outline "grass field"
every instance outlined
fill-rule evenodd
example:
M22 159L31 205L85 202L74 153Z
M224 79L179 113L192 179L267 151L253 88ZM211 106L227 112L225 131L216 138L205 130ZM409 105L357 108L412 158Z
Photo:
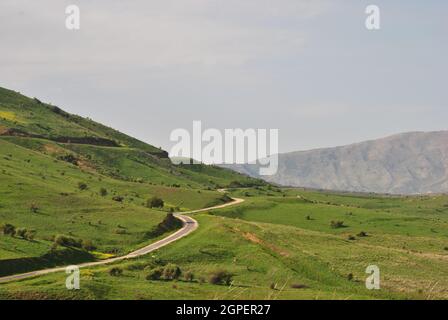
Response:
M65 274L56 274L4 285L0 289L0 295L9 298L40 297L45 298L118 299L338 299L448 299L448 252L444 247L448 240L446 214L437 210L443 209L448 197L442 196L428 200L424 197L393 198L361 195L342 195L290 190L280 190L281 196L254 195L260 190L245 190L233 192L237 195L252 193L242 205L208 213L195 215L201 226L195 233L148 256L114 265L122 269L124 273L118 277L109 275L110 266L86 269L81 272L81 290L74 292L65 289ZM194 274L194 280L155 281L144 279L152 267L172 263L179 266L185 275L189 272ZM364 269L371 264L379 266L381 273L381 290L366 290L364 283L367 276ZM209 284L209 278L220 268L233 274L232 284L228 286ZM416 221L406 208L414 201L428 212L428 216ZM343 220L346 227L334 229L329 226L333 219ZM390 212L379 210L375 204L387 207ZM402 228L386 228L392 222ZM355 236L361 231L366 231L367 237ZM425 228L417 229L415 223L424 223ZM362 204L374 207L370 209L362 208ZM354 235L355 240L349 240L347 235ZM312 220L306 220L309 214ZM267 190L260 193L271 193Z
M185 210L205 207L223 202L222 195L215 191L196 189L175 188L166 186L113 179L88 168L83 169L78 166L62 161L36 151L20 147L0 138L1 163L0 178L2 182L0 186L0 224L11 224L17 228L24 228L35 231L36 235L32 241L0 234L0 274L4 275L19 271L27 271L47 266L90 260L95 258L80 251L73 260L75 251L61 248L58 250L57 264L53 253L53 240L55 236L62 235L93 242L99 257L124 254L153 240L148 234L165 216L170 207ZM153 196L157 196L163 199L165 203L164 209L150 209L146 207L146 200ZM121 202L112 200L118 196L123 198ZM106 195L100 195L101 188L107 191ZM85 189L81 190L79 184L85 184ZM63 259L66 252L68 259Z

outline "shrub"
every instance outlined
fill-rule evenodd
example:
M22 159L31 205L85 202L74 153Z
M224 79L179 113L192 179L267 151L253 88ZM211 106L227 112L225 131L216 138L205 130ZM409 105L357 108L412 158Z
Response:
M163 208L164 204L164 201L160 198L155 196L147 200L147 207L150 208Z
M356 235L359 237L367 237L368 236L366 232L362 231Z
M115 196L111 199L118 202L123 202L124 198L123 196Z
M82 190L86 190L88 186L87 185L87 184L83 182L79 182L78 185L79 190L84 191Z
M347 275L347 279L350 281L351 281L355 278L354 277L352 273L350 273Z
M147 280L159 280L161 278L163 271L163 267L157 267L157 268L150 270L150 271L146 277Z
M335 229L340 228L346 227L345 226L343 221L331 221L331 224L330 222L331 227Z
M5 224L1 226L1 229L4 235L8 235L13 236L16 234L16 227L11 224Z
M162 277L166 280L172 280L177 279L179 278L181 274L181 270L177 265L173 264L169 264L164 267Z
M100 194L102 197L107 196L108 193L106 188L101 188L100 190Z
M54 238L54 242L58 245L68 247L75 247L79 248L82 246L80 241L72 237L67 236L63 235L58 235Z
M348 238L348 240L352 241L357 239L352 235L349 235Z
M16 235L21 238L24 239L26 239L27 229L25 228L18 228L16 231Z
M221 284L230 285L232 281L233 275L230 273L224 270L216 270L210 277L209 282L212 284L218 285Z
M70 163L71 163L75 165L78 165L78 159L72 154L65 154L67 155L59 156L58 155L57 159L60 160Z
M122 275L123 274L123 270L121 268L117 267L114 267L109 270L109 275L117 277Z
M25 239L30 240L30 241L34 239L36 232L35 230L28 230L25 235Z

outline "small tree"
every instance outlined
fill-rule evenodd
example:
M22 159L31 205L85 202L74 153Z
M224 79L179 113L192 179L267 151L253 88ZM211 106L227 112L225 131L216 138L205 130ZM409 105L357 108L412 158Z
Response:
M147 200L147 207L152 208L163 208L164 204L164 202L161 198L154 196L153 197Z
M173 264L169 264L165 266L163 270L163 277L164 279L169 280L177 279L179 278L181 274L181 270L177 265Z
M16 234L16 227L11 224L4 224L1 228L2 231L4 235L8 235L13 236Z
M79 190L80 190L82 191L87 189L87 187L88 187L86 183L82 182L78 182L78 186Z

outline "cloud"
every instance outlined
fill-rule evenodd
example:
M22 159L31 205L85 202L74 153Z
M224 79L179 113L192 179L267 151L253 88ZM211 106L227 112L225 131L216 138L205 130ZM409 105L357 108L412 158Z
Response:
M19 0L5 0L0 6L2 17L0 24L0 33L2 40L2 60L5 67L14 64L45 68L47 72L63 71L82 72L86 70L120 67L176 67L180 65L221 66L243 65L254 60L279 58L298 54L306 39L306 35L284 24L311 18L325 8L323 1L306 1L286 0L275 2L264 0L227 1L207 0L157 1L134 1L131 6L120 1L59 1L44 0L37 2ZM69 31L64 28L65 4L77 2L81 9L81 30L77 32ZM55 70L47 68L50 64Z

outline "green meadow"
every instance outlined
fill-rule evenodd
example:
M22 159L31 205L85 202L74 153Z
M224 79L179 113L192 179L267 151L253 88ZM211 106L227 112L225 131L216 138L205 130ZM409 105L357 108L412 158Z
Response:
M107 266L83 269L81 273L81 290L71 292L65 288L65 273L54 274L2 285L0 291L1 296L7 298L106 299L444 299L448 298L448 241L446 209L447 196L397 198L362 195L344 195L297 190L280 190L269 196L270 191L264 188L233 191L234 195L253 193L244 203L234 207L193 215L201 225L196 232L147 256ZM176 264L183 274L176 280L146 280L147 276L155 267ZM366 268L370 265L378 265L381 273L381 290L369 290L365 288ZM224 270L232 275L231 284L213 284L210 279L219 270ZM413 202L425 209L429 215L420 219L412 219L413 215L405 209ZM330 226L332 220L343 221L344 227L334 228ZM108 272L114 267L122 270L121 276L113 276ZM385 212L373 205L376 201L380 207L389 203ZM418 229L418 223L426 226ZM397 224L402 227L390 227Z

